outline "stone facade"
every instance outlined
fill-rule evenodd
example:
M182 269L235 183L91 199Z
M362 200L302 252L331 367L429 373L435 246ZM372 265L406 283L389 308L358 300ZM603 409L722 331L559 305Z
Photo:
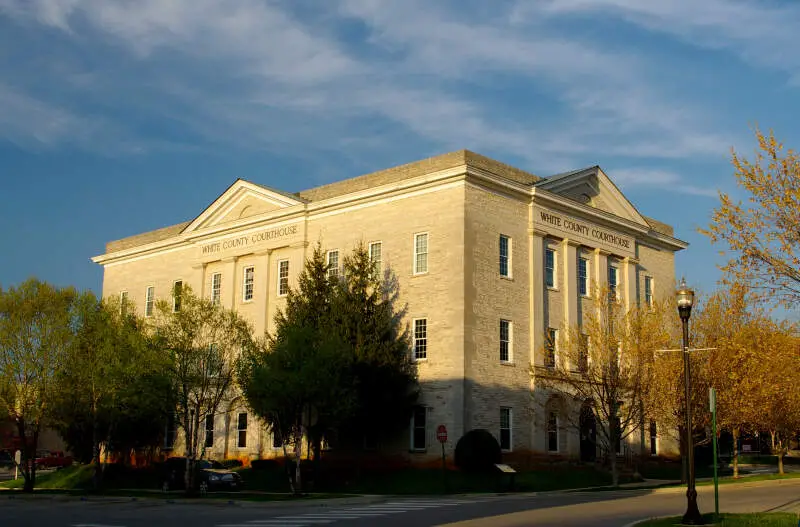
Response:
M288 271L288 284L293 288L312 244L319 242L326 251L338 251L340 263L357 243L380 244L381 266L396 274L411 330L417 320L425 320L427 353L418 363L425 417L425 444L412 445L412 433L396 447L420 462L440 455L434 432L439 423L448 426L448 452L468 429L485 428L505 437L512 452L545 452L544 411L532 395L537 379L530 374L530 364L542 365L545 329L575 325L592 307L592 300L578 294L577 258L587 259L590 284L606 283L609 265L618 268L620 294L627 306L643 300L646 277L650 277L656 299L671 294L674 286L674 253L687 245L674 237L670 226L642 217L597 166L545 179L468 151L459 151L290 195L239 179L193 221L108 243L106 253L93 259L104 267L103 296L125 294L143 313L149 286L158 298L168 298L177 279L205 297L217 290L222 304L245 314L258 334L273 330L275 313L284 306L279 273ZM212 455L220 457L266 457L277 454L270 432L248 414L243 447L239 448L240 413L248 413L240 398L234 398L214 421ZM548 248L554 252L555 285L546 288L544 267ZM244 271L252 266L254 277L253 299L243 299ZM423 238L426 242L425 270L415 269L416 247ZM561 454L577 455L577 440L564 433ZM501 243L507 252L507 277L500 274ZM508 356L501 359L501 331L506 336Z

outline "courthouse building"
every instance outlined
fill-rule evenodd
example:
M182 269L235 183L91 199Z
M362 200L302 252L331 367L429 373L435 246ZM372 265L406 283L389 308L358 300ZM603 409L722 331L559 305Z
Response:
M336 273L344 257L361 240L379 265L396 273L400 287L400 305L405 305L422 390L419 407L412 417L407 438L409 456L421 460L438 455L435 428L444 423L450 434L449 451L465 432L479 427L494 432L504 451L578 456L586 435L562 427L556 411L535 403L536 377L529 366L546 373L545 339L579 323L592 306L592 286L606 284L615 289L626 307L671 295L674 289L674 253L688 245L674 236L672 227L642 215L598 166L544 178L464 150L295 193L284 192L238 179L192 221L107 243L106 253L93 259L104 267L103 296L121 295L134 302L143 316L152 316L155 299L171 297L175 281L190 285L194 291L245 315L258 335L271 329L314 244L319 241ZM279 453L277 441L238 400L205 425L212 456L266 457ZM659 451L658 433L646 426L646 448Z

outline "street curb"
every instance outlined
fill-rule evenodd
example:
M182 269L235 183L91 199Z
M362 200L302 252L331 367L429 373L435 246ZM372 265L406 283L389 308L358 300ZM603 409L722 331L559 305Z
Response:
M664 516L657 516L639 519L624 525L623 527L634 527L644 522L654 520L658 520L673 517L677 515L666 515Z

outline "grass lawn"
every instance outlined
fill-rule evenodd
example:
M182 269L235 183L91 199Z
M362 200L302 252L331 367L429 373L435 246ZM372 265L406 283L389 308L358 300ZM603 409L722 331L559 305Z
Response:
M720 517L716 523L712 523L713 519L713 514L702 515L707 525L717 525L727 527L797 527L798 523L798 516L793 513L756 513L752 514L720 514ZM639 527L668 527L680 525L681 516L654 520L650 520L636 524Z
M46 473L37 473L35 484L36 488L47 489L68 489L83 488L87 483L90 487L93 472L92 467L88 465L75 465ZM0 483L0 488L19 489L23 488L24 484L24 480L21 474L17 480L11 480Z

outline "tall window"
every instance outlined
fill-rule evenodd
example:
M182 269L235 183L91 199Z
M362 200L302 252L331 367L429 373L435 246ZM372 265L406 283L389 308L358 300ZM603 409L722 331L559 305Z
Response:
M559 452L559 429L558 416L555 411L551 411L548 413L547 424L547 452Z
M380 279L382 275L382 242L373 242L369 244L369 256L373 266L373 272L376 278Z
M423 406L415 406L412 417L411 436L411 450L415 450L418 451L426 449L427 429L427 408Z
M546 249L545 254L545 283L546 287L550 288L554 288L556 283L555 278L555 250L551 249Z
M327 252L327 274L329 278L339 278L339 250L332 250Z
M207 415L205 421L205 441L204 443L206 448L209 448L213 447L214 435L214 415Z
M427 319L415 319L413 322L414 339L413 354L415 360L427 359Z
M282 260L278 262L278 295L281 296L287 295L289 291L289 260Z
M420 234L415 234L414 241L414 274L428 273L428 233L422 233Z
M211 296L211 300L214 305L219 305L221 300L221 285L222 273L215 273L212 275Z
M164 444L164 449L170 449L174 448L175 443L177 435L177 419L175 413L170 413L168 417L165 429Z
M127 313L127 309L129 300L129 296L128 291L122 291L120 294L120 311L122 315L126 315Z
M589 292L588 262L587 258L579 258L578 263L578 280L579 294L582 296L588 296Z
M507 407L500 407L500 446L503 451L512 451L512 409Z
M246 448L247 444L247 434L248 418L248 414L244 412L238 414L238 420L237 427L238 435L237 448Z
M556 362L557 329L552 328L548 328L546 334L544 366L548 368L555 368Z
M182 294L182 280L176 280L173 285L173 312L177 312L181 310Z
M243 288L243 301L245 302L252 301L254 294L254 267L251 266L244 269Z
M278 448L282 448L283 446L283 442L282 437L280 433L277 429L273 427L272 432L272 447L277 449Z
M610 298L614 300L618 299L618 289L619 269L614 266L608 266L608 278L609 294Z
M501 362L511 362L511 321L501 319L499 327L500 347L500 358Z
M589 350L589 335L585 334L581 334L580 337L578 361L577 367L579 372L585 372L588 370Z
M649 307L653 307L653 278L649 276L645 276L644 282L645 296L645 304Z
M650 454L654 456L657 455L657 426L655 420L650 420L649 426L650 444Z
M499 268L500 276L505 277L511 277L511 255L510 251L511 247L511 241L509 237L504 235L500 235L499 242Z
M145 316L148 317L152 316L153 314L155 299L154 290L154 286L149 286L146 290L145 312Z

